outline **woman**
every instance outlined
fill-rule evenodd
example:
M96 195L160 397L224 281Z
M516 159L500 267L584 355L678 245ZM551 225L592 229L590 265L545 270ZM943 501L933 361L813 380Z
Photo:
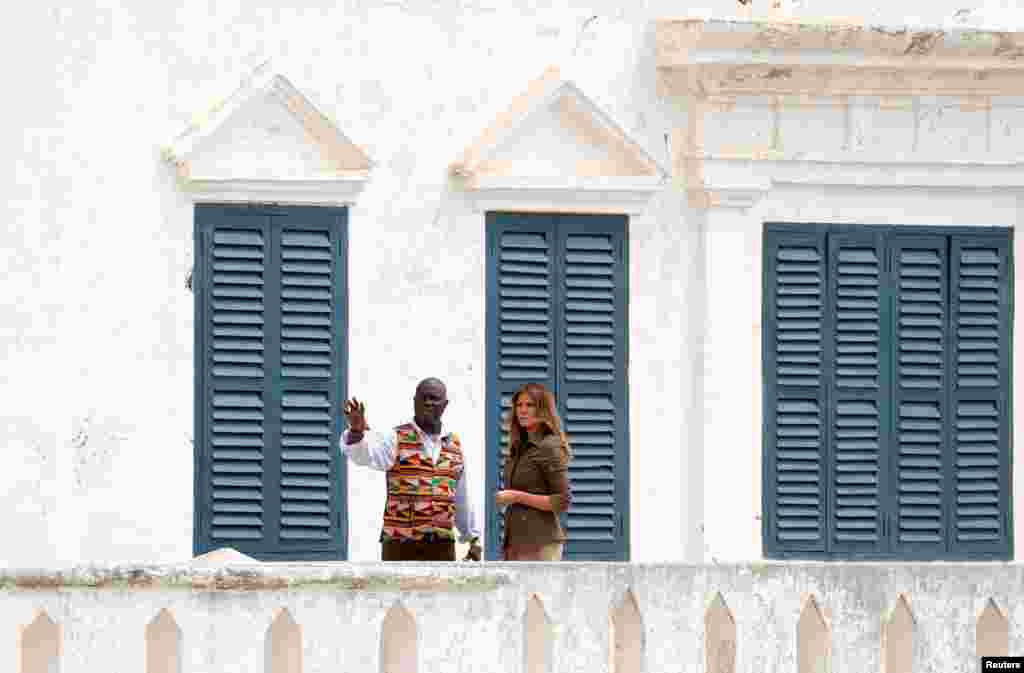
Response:
M556 561L561 559L565 537L558 515L569 508L571 500L568 471L571 454L567 438L562 430L553 395L541 384L531 383L522 387L513 397L504 478L507 489L497 492L496 499L498 506L506 506L504 522L505 538L503 544L505 560L536 561Z

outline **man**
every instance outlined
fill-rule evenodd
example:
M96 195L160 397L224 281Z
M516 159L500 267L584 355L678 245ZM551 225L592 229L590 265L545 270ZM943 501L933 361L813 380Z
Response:
M460 541L471 543L465 560L480 561L483 552L479 542L480 532L475 513L467 496L464 455L458 437L453 433L442 434L441 418L448 404L445 385L438 378L428 378L419 383L415 392L413 422L400 425L381 435L367 436L368 429L365 405L354 398L345 402L344 411L349 426L340 439L340 451L356 464L387 472L387 498L381 535L382 561L455 561L455 524L461 533Z

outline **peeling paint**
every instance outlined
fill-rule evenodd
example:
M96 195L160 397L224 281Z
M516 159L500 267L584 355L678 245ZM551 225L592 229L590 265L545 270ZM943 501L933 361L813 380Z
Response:
M772 68L763 76L767 79L784 79L792 76L792 68Z
M903 54L923 55L930 52L944 35L944 31L938 31L936 32L925 32L915 33L911 38L911 40Z

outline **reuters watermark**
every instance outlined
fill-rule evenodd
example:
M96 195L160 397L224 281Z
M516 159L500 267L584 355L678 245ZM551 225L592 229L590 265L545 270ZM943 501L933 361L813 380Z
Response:
M1002 656L998 657L981 657L981 669L982 673L989 672L996 672L1019 671L1024 673L1024 656Z

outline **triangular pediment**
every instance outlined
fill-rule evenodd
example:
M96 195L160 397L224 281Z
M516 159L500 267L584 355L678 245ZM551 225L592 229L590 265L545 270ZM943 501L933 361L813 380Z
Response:
M264 65L244 80L232 94L195 119L164 152L165 159L174 164L183 185L190 191L214 196L214 200L275 200L305 202L343 202L348 200L368 177L371 166L370 158L283 75Z
M628 188L646 184L658 185L667 173L657 160L617 122L583 93L575 83L562 77L558 68L552 67L536 80L499 115L451 167L451 174L467 179L470 189L498 183L522 185L526 188L565 184Z

